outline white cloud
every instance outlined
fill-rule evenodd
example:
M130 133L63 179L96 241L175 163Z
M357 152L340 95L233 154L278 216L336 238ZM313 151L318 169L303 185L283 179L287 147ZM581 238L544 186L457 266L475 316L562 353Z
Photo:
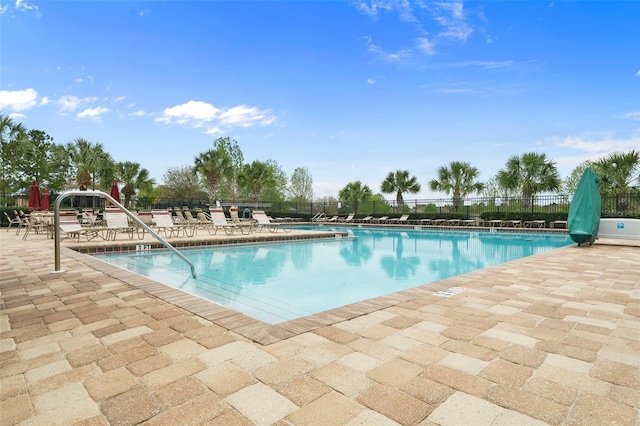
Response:
M371 85L375 83L376 82L375 79L371 78L368 78L367 80L367 84L370 84Z
M396 61L411 57L416 51L430 56L436 54L436 44L433 40L442 39L454 39L464 42L472 35L473 29L467 18L464 6L462 1L446 1L380 0L372 0L370 1L358 1L352 3L358 11L374 18L382 11L386 12L393 11L397 12L401 21L410 23L417 28L419 36L415 38L416 47L409 49L403 49L396 52L387 52L379 45L374 43L367 36L367 45L368 51L376 54L386 60ZM429 32L424 28L432 27L431 22L425 22L430 19L414 13L419 9L423 9L429 12L432 20L438 23L443 29L434 36L428 38L424 35ZM484 19L484 12L479 8L480 19ZM489 37L487 43L493 42Z
M101 107L94 108L90 108L83 111L75 115L77 119L82 119L86 118L90 119L94 121L101 121L101 116L106 113L110 111L110 109Z
M434 44L425 37L420 37L416 39L418 47L418 50L428 55L434 55L435 53L435 49Z
M156 120L167 124L173 123L182 124L207 122L215 119L220 110L212 105L201 101L189 101L183 104L168 108L163 111L163 116Z
M18 91L8 91L0 90L0 109L8 107L16 111L20 111L28 109L36 105L37 101L37 91L31 88Z
M357 1L355 4L356 9L361 12L371 17L377 17L379 11L391 11L393 8L391 2L387 1L379 0L372 0L370 1Z
M75 96L63 96L58 99L55 103L60 106L60 112L71 111L75 110L82 104L95 102L98 98L92 97L79 98Z
M42 97L39 103L39 106L43 106L48 104L52 101L51 100L49 97L45 96L43 97Z
M131 116L140 117L149 116L153 114L148 113L143 110L140 110L133 112L128 115Z
M205 134L210 135L216 135L224 133L223 130L217 127L213 127L206 130Z
M13 120L18 121L19 121L25 118L26 117L24 114L20 113L12 113L7 116Z
M465 41L472 34L473 30L466 21L466 17L464 11L463 3L454 1L452 2L441 2L429 3L435 20L442 26L445 28L439 35L441 37L452 38Z
M329 136L330 140L331 139L339 137L342 137L346 135L346 131L342 129L337 132Z
M211 104L205 102L192 100L180 105L165 109L162 114L163 115L155 120L167 124L174 124L189 125L196 128L205 127L207 134L216 134L222 131L216 125L216 121L220 126L233 127L250 127L256 124L265 125L272 124L277 118L267 110L262 110L257 107L252 107L244 105L240 105L228 108L218 108Z
M379 46L372 43L369 39L368 46L368 51L376 55L385 60L391 61L395 61L410 57L411 55L411 50L405 49L399 51L395 53L386 52Z
M265 125L271 124L275 118L275 117L269 115L268 111L262 111L255 107L250 107L243 105L239 105L223 111L220 115L220 120L221 124L229 126L250 127L259 122L260 124Z
M640 120L640 112L630 112L632 113L627 113L623 115L623 118L637 121Z
M486 69L503 69L519 67L526 67L528 64L525 62L516 62L512 60L505 60L501 61L470 61L454 63L449 64L449 66L458 68L463 67L478 67Z
M18 10L25 12L34 11L37 15L39 8L38 10L38 6L28 4L22 0L16 0L15 7Z
M636 135L623 139L617 139L613 137L604 135L606 136L570 136L562 138L558 137L550 138L549 141L553 145L562 148L566 148L584 152L595 156L605 155L614 152L619 152L633 149L637 149L640 144L640 136Z

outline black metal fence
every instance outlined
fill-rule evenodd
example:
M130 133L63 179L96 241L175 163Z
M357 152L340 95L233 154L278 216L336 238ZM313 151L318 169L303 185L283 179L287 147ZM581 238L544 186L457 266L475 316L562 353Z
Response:
M368 216L399 216L403 214L410 214L411 219L432 218L452 218L467 219L479 217L488 220L494 219L547 220L566 220L570 204L570 197L565 195L539 195L532 197L489 198L485 197L467 198L455 201L449 198L405 200L400 206L395 200L350 202L276 202L262 201L258 202L223 200L217 201L216 204L226 209L232 205L238 206L240 215L249 218L253 209L265 210L270 216L299 218L309 220L317 216L346 216L353 212L356 218ZM623 217L640 218L640 192L630 192L622 195L602 198L601 217ZM209 200L185 199L154 199L139 197L131 200L127 207L132 210L164 209L187 206L191 209L201 208L206 211L210 208ZM71 197L63 202L62 209L77 209L90 208L97 210L104 208L104 200L97 197ZM26 199L24 205L16 204L21 208L26 209Z

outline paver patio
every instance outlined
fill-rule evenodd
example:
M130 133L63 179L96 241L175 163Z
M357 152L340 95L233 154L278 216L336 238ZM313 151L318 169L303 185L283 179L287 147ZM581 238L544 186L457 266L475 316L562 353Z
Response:
M132 425L136 424L285 425L640 425L640 244L629 241L599 241L593 246L570 246L449 279L420 288L292 322L281 327L265 325L208 302L196 302L154 282L116 271L89 257L63 248L61 259L64 272L54 273L53 241L34 234L26 240L0 228L0 425Z

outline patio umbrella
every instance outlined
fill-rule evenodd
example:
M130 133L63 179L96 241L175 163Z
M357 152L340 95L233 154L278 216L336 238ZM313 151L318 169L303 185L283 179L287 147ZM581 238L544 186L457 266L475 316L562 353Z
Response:
M118 202L120 202L120 194L118 186L118 183L116 179L113 179L110 194L112 198L113 198Z
M34 179L31 185L29 194L28 205L29 210L40 210L40 205L41 200L39 186L37 180Z
M49 209L50 204L49 197L49 193L48 189L44 189L42 192L40 205L42 210L48 211Z

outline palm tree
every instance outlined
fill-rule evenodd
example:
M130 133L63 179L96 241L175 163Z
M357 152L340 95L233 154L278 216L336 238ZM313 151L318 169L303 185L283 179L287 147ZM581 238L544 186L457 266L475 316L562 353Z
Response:
M239 186L245 190L251 201L255 202L259 201L264 188L275 186L275 177L269 164L268 163L256 160L249 164L244 165L241 172L237 177Z
M1 180L0 184L2 192L2 197L3 203L6 199L7 193L17 189L12 186L8 179L11 175L12 163L16 156L21 155L16 150L20 140L25 139L27 131L23 124L14 121L8 116L0 114L0 154Z
M210 205L215 204L215 199L218 194L220 182L224 179L231 166L231 158L226 152L220 149L214 149L199 154L194 161L194 172L200 175L204 181L208 195Z
M364 185L359 181L355 181L347 184L344 188L339 191L339 198L344 201L351 203L354 207L354 212L358 213L357 212L358 205L360 201L365 201L372 196L372 192L368 185Z
M592 165L594 172L600 176L600 189L603 194L611 197L615 197L617 211L626 211L630 206L630 197L632 192L638 192L640 189L640 151L633 150L626 153L613 153L599 160Z
M117 163L115 169L115 175L119 182L124 184L121 193L124 197L124 206L128 208L131 198L136 195L136 190L150 190L155 183L154 179L150 178L148 170L140 167L142 166L138 163L126 161L128 162Z
M396 193L396 202L399 207L402 207L404 203L403 197L403 193L407 192L410 193L418 193L421 189L421 185L417 182L417 178L414 176L409 177L409 171L405 170L397 170L397 171L389 173L381 185L381 192L386 193Z
M110 154L105 151L103 145L98 142L94 144L82 138L78 138L67 145L67 151L76 171L76 181L80 190L87 190L90 185L92 190L96 190L96 185L106 191L110 186L113 177L113 173L115 164Z
M607 157L600 159L591 166L601 179L600 187L603 194L615 196L628 193L633 190L634 184L636 187L640 186L640 151L633 150L626 153L617 152L608 155Z
M547 191L556 191L560 189L562 182L555 164L552 160L547 160L546 154L540 154L533 152L523 154L520 158L516 155L510 157L506 164L506 168L499 171L496 176L500 185L508 189L521 191L523 199L523 207L527 209L532 201L532 197L539 193Z
M464 198L469 194L479 192L484 189L484 184L476 180L479 175L479 170L467 162L452 161L449 166L443 166L437 169L438 179L434 179L430 181L430 186L431 190L444 192L448 194L452 194L453 207L456 211L458 206L462 204Z

